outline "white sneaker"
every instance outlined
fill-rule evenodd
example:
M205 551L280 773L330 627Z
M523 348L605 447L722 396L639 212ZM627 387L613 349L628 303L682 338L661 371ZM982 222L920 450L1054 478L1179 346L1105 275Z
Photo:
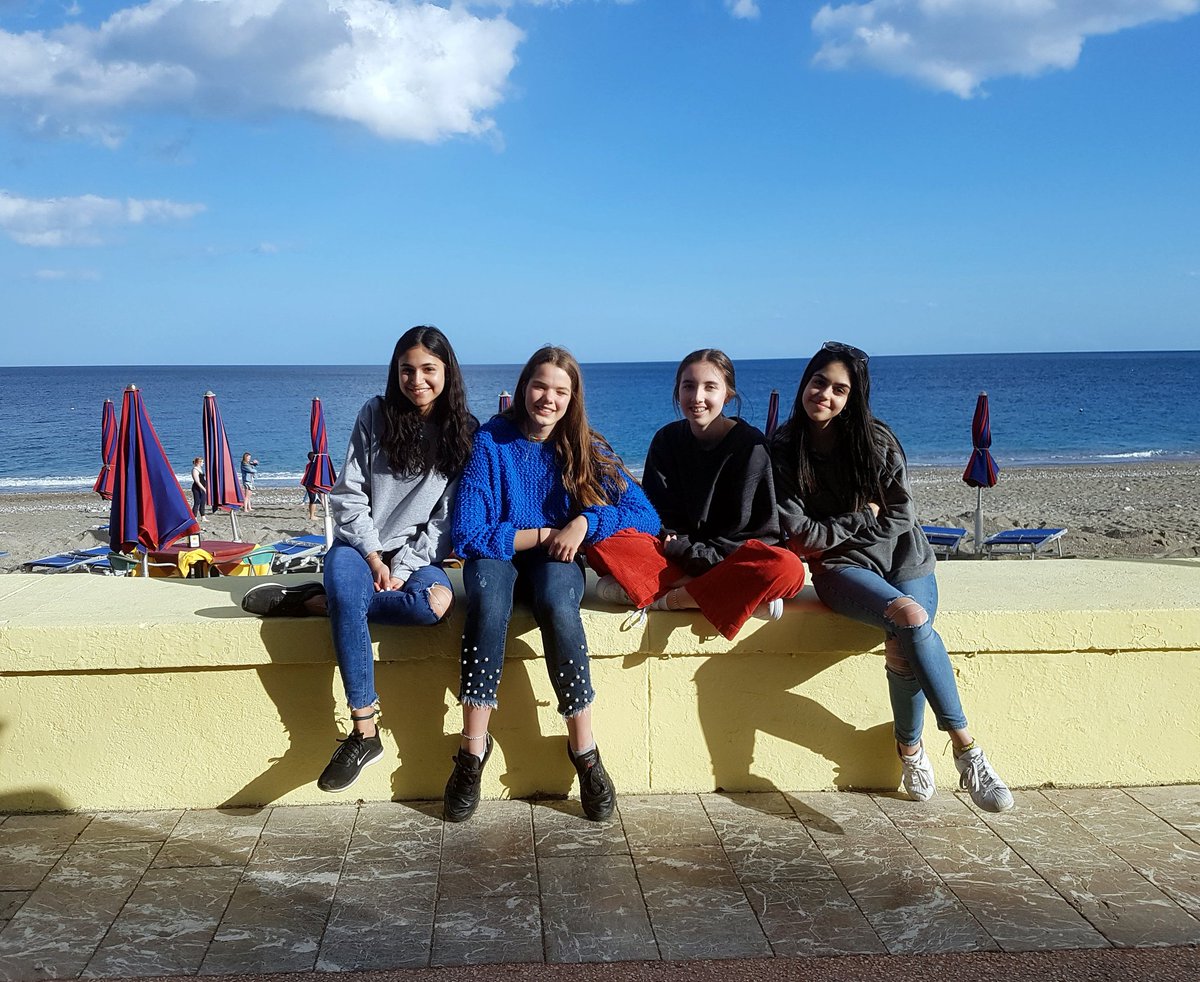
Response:
M767 606L768 618L773 621L777 621L781 619L784 613L783 600L780 598L769 600Z
M596 595L603 601L619 606L627 607L632 606L632 601L626 592L612 575L606 575L599 578L596 587Z
M915 801L927 801L935 795L936 787L934 770L922 744L916 753L910 756L898 754L902 767L902 784L907 794Z
M1002 812L1010 809L1015 805L1010 791L991 766L982 750L976 746L960 755L955 755L954 762L960 776L960 787L968 791L974 803L983 810L994 812Z

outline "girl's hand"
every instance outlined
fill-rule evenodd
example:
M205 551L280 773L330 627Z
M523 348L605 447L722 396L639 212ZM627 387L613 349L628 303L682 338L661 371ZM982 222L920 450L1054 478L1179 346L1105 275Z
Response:
M873 516L878 517L880 511L880 507L877 503L873 502L868 502L867 506L872 512Z
M405 580L393 577L390 569L378 554L372 553L367 560L370 569L376 593L400 589L404 586Z
M587 520L582 516L578 516L569 522L560 530L554 531L546 543L549 554L552 558L562 562L572 562L587 533Z

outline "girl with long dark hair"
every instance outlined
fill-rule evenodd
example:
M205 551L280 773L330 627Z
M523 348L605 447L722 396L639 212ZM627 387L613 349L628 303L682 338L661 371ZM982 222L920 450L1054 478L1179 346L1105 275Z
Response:
M915 800L928 800L935 792L935 775L922 743L925 704L932 708L939 728L949 732L961 785L981 809L1000 812L1013 807L1013 797L969 732L946 648L933 626L938 601L934 554L918 523L903 450L892 429L871 414L868 354L853 346L829 341L811 358L801 378L790 417L775 436L772 451L782 527L791 547L808 561L818 598L836 612L885 631L885 663L904 789Z
M444 618L453 600L452 587L441 565L451 552L451 511L459 477L468 458L476 421L468 410L462 374L450 341L434 326L417 326L404 333L394 346L384 395L371 398L357 414L340 479L330 493L330 509L336 525L335 539L325 559L323 583L312 582L293 587L270 584L250 590L241 601L245 610L265 616L328 615L351 718L351 729L316 782L321 790L335 792L350 787L364 768L384 754L376 723L380 711L368 624L432 625Z
M672 400L683 418L661 428L652 439L645 464L643 489L664 523L661 537L619 534L589 551L589 560L598 571L608 571L598 582L597 595L610 602L668 610L698 609L730 641L753 612L763 606L773 620L782 615L782 599L799 593L804 581L804 566L792 552L782 548L769 451L764 434L739 417L724 415L729 403L740 404L733 363L721 350L704 347L687 355L677 368Z
M582 548L628 528L657 534L660 519L603 437L590 428L585 408L582 373L574 357L563 348L547 346L536 351L521 371L511 407L479 428L458 492L453 523L454 548L466 561L463 575L467 607L462 645L459 699L464 713L460 747L444 795L444 817L451 822L467 821L479 804L481 775L494 746L487 727L497 699L514 594L530 600L541 633L551 682L568 734L567 755L578 771L583 811L590 820L604 820L613 813L616 791L602 763L592 732L592 687L587 641L578 609L586 582L579 559Z

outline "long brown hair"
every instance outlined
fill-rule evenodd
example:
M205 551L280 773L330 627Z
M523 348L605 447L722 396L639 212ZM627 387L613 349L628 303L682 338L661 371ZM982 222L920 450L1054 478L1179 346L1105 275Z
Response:
M605 438L590 427L586 413L582 375L579 364L567 349L546 344L534 353L522 369L510 408L500 414L523 432L529 418L525 401L527 386L540 365L549 364L564 371L571 381L571 396L565 413L553 429L550 439L553 443L563 485L575 509L615 503L610 492L623 493L627 486L623 465Z

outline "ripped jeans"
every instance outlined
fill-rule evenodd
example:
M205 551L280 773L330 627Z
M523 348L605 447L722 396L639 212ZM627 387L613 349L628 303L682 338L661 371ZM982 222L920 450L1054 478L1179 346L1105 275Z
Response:
M967 728L954 675L945 646L933 626L938 600L937 586L934 574L893 584L873 571L856 567L839 567L814 575L811 582L819 598L835 612L884 630L890 640L895 639L908 666L907 672L899 671L888 664L886 670L897 742L912 746L920 742L923 728L925 703L929 703L941 731ZM897 627L884 616L884 612L898 597L912 597L928 614L925 624L915 628Z
M589 707L594 699L587 645L579 609L584 590L585 577L579 561L566 563L552 559L543 549L520 552L511 561L477 557L466 562L463 575L467 607L462 645L459 702L468 706L497 708L497 687L502 673L509 622L515 598L529 601L541 632L545 659L561 717L571 718Z
M375 688L374 660L368 623L399 626L429 626L437 623L439 618L430 605L428 594L431 587L438 585L453 589L444 571L437 566L427 566L413 572L401 590L376 592L369 565L358 549L336 538L324 562L324 582L333 641L348 703L353 709L371 706L378 698Z

